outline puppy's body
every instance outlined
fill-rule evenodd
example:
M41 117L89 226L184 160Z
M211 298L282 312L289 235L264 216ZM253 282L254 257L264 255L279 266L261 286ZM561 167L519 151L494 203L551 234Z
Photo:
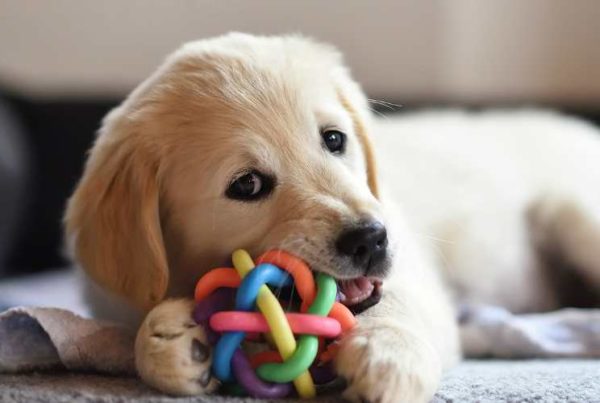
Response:
M260 38L237 34L184 46L106 118L82 179L68 206L66 220L74 255L97 285L90 288L102 316L132 318L121 306L126 302L134 318L151 310L137 335L136 358L141 377L167 392L189 394L210 391L216 384L204 375L211 361L197 350L204 340L190 321L190 303L182 300L156 304L168 297L190 297L196 279L208 269L223 264L232 250L243 246L255 255L271 247L283 248L304 258L315 270L321 270L351 284L371 284L385 277L382 301L359 316L359 326L343 339L336 361L338 372L349 380L348 397L376 401L424 401L435 393L442 369L455 363L459 356L458 334L449 283L457 299L504 304L515 311L555 307L557 298L546 284L538 251L555 247L592 282L600 279L599 255L585 246L600 240L596 183L600 183L597 165L600 155L600 144L591 127L579 122L541 113L501 114L473 117L457 113L406 116L371 122L366 99L333 49L298 37ZM361 301L379 289L374 285L347 299ZM333 140L345 139L344 147L334 148L327 142L333 129ZM380 170L378 176L370 136L375 140ZM258 186L256 193L239 195L238 191ZM348 249L360 230L361 243ZM377 246L370 241L376 231ZM567 148L575 157L565 158Z
M597 256L583 263L582 256L597 249L600 224L600 138L597 128L580 120L542 111L525 110L469 114L464 112L429 112L378 120L375 141L390 201L401 208L420 241L435 258L438 271L444 274L458 301L503 305L514 312L537 311L559 308L562 290L552 282L553 270L544 258L550 248L571 264L587 282L597 287L599 263ZM577 215L583 216L586 223L597 230L586 238L582 232L589 231L579 227Z

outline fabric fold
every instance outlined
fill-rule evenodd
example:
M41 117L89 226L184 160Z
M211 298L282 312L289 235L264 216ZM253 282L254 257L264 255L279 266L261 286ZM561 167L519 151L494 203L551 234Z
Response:
M120 374L135 375L134 354L135 333L129 329L115 324L97 320L83 318L63 309L51 308L35 308L22 307L10 309L0 314L0 372L21 372L59 367L74 371L88 371L109 374Z

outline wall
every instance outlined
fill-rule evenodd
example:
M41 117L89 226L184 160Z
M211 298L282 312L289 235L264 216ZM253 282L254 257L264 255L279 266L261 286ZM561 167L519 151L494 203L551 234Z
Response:
M593 0L524 0L382 1L342 0L317 1L241 0L216 1L80 0L0 0L0 82L27 93L44 96L67 94L122 95L150 72L166 54L185 41L219 34L232 30L262 33L302 32L337 45L344 51L357 77L373 97L409 102L417 100L485 102L496 101L546 101L567 104L589 104L600 100L600 2Z

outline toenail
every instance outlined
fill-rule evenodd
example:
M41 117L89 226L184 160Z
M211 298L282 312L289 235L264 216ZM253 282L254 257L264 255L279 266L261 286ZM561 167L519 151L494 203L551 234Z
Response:
M209 383L211 379L211 375L210 370L205 370L202 374L200 378L198 380L201 386L205 387L208 386Z
M193 339L191 348L192 350L191 355L192 353L192 359L197 362L204 362L208 359L210 354L209 347L204 344L197 339Z

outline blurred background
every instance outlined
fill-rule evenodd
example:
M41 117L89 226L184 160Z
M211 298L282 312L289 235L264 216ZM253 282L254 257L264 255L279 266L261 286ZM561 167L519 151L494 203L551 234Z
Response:
M474 108L539 106L559 109L598 122L600 117L600 2L596 0L464 0L442 1L405 0L385 1L337 0L322 1L236 0L220 1L194 0L166 1L0 0L0 279L67 266L62 254L61 217L65 202L80 174L85 156L103 115L153 70L167 54L186 41L222 34L233 30L261 34L298 32L335 44L345 53L348 64L371 98L402 104L397 113L432 107L457 107Z

